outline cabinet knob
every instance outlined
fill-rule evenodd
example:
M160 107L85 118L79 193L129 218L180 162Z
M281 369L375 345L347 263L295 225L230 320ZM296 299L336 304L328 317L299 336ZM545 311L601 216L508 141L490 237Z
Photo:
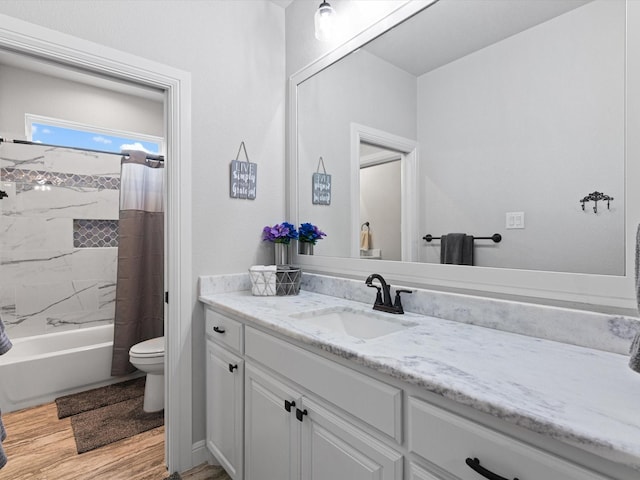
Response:
M302 422L305 415L308 415L308 413L306 409L304 410L303 411L297 408L296 411L296 417L298 421Z
M500 476L481 466L478 458L466 458L465 463L473 470L480 475L490 480L508 480L507 478ZM513 480L518 480L518 478L514 478Z
M238 364L234 365L230 363L228 366L229 372L233 373L234 370L238 368Z
M213 331L220 334L224 334L225 333L225 329L223 328L217 327L219 326L214 326L213 329Z
M284 407L287 412L291 412L291 408L296 406L294 405L296 405L295 401L291 401L285 400L284 403Z

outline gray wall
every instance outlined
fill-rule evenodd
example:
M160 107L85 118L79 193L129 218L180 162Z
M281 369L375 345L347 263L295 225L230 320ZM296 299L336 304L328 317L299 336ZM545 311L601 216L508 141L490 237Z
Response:
M300 221L313 223L327 233L327 237L318 243L313 251L319 255L350 257L351 235L359 218L351 218L349 206L351 202L351 122L410 139L416 139L416 103L417 97L415 77L363 50L359 50L340 62L307 80L298 87L299 99L298 110L300 115L298 152L299 204ZM328 174L332 174L332 198L330 206L312 205L312 174L317 170L319 156L322 156ZM375 83L369 80L376 77Z
M25 2L21 0L3 0L0 4L0 12L21 19L190 72L192 76L192 146L193 162L192 195L193 229L192 233L194 292L198 275L246 271L250 265L270 262L273 253L260 240L262 226L282 221L284 214L284 141L285 76L284 10L272 2L259 0L213 2L173 0L159 2L155 0L83 2L71 0L52 0L45 2ZM203 440L205 434L204 385L204 311L194 295L192 325L193 349L193 441ZM235 156L241 141L245 141L251 160L258 163L258 191L256 201L230 199L228 191L229 163Z
M624 274L625 242L624 178L625 90L625 3L598 0L415 78L402 79L408 91L417 88L417 128L420 160L418 186L419 232L436 236L461 231L477 236L504 235L500 246L488 241L477 241L475 264L482 266L617 275ZM308 205L309 175L318 155L328 151L338 158L348 155L346 136L351 121L386 130L380 121L399 120L390 132L411 138L417 138L401 131L397 93L385 80L379 92L371 84L383 62L368 61L369 69L353 66L362 50L329 67L299 86L299 162L300 211L312 221L320 221L329 235L316 251L320 255L349 257L343 212L339 218L334 212L348 208L350 198L343 193L347 179L334 176L334 207L313 208ZM295 38L288 35L287 70L291 72L313 60L312 54L321 55L327 52L291 24L306 21L300 14L312 15L306 2L294 2L287 10L287 24ZM601 202L597 216L591 209L591 202L583 212L578 200L597 190L615 198L609 211ZM439 263L439 242L419 242L419 260ZM525 229L505 229L506 212L525 212ZM341 86L344 78L355 79L366 77L354 91L348 80ZM372 104L379 108L370 118L362 113ZM336 102L328 93L336 90L342 94ZM314 45L306 51L300 51L298 43ZM392 107L384 111L390 96Z
M581 273L624 274L624 234L625 30L625 3L600 0L588 4L453 62L418 78L418 133L421 167L421 232L438 235L461 231L478 236L489 236L498 231L504 236L499 247L487 241L477 241L475 265ZM590 202L582 212L579 200L596 190L615 197L608 212L605 203L599 202L599 213L595 215ZM505 212L525 212L525 230L505 230ZM422 261L439 262L439 244L423 244L420 251Z
M164 137L164 109L162 99L154 100L124 93L42 73L6 65L0 65L0 131L5 138L23 138L25 134L25 113L34 114L107 128Z
M381 249L381 259L400 261L402 257L401 240L401 214L402 210L401 193L401 160L396 160L360 169L360 225L368 221L370 225L370 248Z

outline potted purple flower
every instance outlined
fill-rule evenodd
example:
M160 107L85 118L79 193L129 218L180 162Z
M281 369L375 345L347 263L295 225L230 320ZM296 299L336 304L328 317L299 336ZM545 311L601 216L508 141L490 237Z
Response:
M288 247L292 239L298 239L298 233L294 225L286 222L272 226L265 226L263 229L263 241L267 241L274 244L275 262L276 265L283 265L288 263Z
M313 246L327 234L318 229L318 227L310 223L302 223L298 230L299 254L313 255Z

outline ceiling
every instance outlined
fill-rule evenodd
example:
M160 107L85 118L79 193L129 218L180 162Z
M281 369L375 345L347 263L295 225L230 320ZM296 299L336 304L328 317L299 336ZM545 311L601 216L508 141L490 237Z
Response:
M494 0L473 1L469 0L440 0L428 8L428 14L418 14L362 48L406 71L418 76L445 64L582 5L592 0L520 0L516 1ZM163 102L164 96L162 91L149 87L93 74L76 68L0 49L0 67L6 65L140 97ZM269 0L275 4L285 9L294 0Z
M440 0L422 13L418 14L364 46L363 49L414 75L419 76L457 59L588 3L590 0Z
M285 8L294 0L271 0L271 2L283 8Z

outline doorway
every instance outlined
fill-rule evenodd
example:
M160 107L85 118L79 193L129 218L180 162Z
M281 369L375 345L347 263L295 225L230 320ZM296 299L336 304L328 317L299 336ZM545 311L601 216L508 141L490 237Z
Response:
M69 70L70 74L84 72L102 78L108 78L158 89L163 92L165 100L164 136L167 142L166 160L167 200L165 232L167 251L165 262L165 290L171 293L171 302L165 305L165 358L166 386L165 423L167 427L166 442L166 461L169 471L183 471L192 466L192 395L190 323L193 300L191 269L191 205L190 201L191 167L190 123L191 81L189 73L155 62L6 16L0 14L0 49L6 50Z
M351 123L351 211L352 225L351 258L365 258L361 252L361 232L368 221L371 234L371 240L374 252L369 252L369 257L387 260L415 261L417 257L416 185L418 146L416 141L359 124ZM387 175L385 182L375 185L362 185L361 181L368 181L381 176ZM378 219L374 225L369 218L374 216ZM363 202L363 193L367 198ZM381 242L382 247L375 246ZM382 251L377 255L378 248Z
M401 232L402 198L401 188L402 158L402 153L367 143L361 142L360 149L360 216L361 234L360 257L366 259L377 259L397 261L401 261L402 257Z

